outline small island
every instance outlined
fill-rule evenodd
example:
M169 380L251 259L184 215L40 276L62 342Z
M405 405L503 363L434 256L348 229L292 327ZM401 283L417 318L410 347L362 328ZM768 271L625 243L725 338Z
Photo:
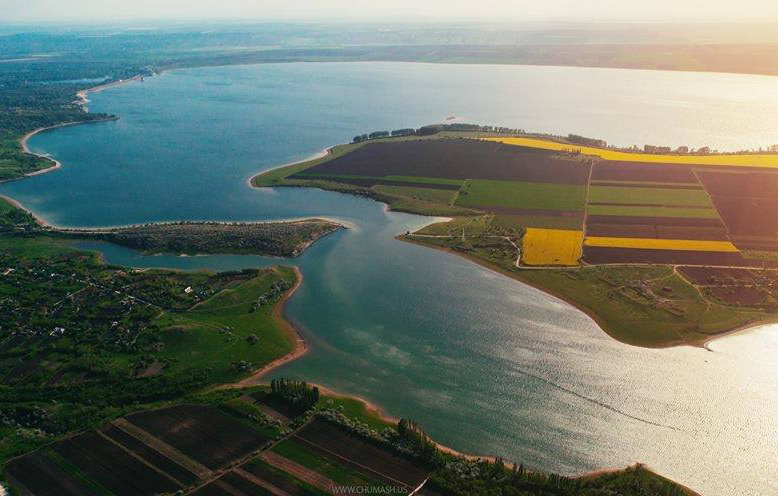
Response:
M609 146L605 141L575 135L561 136L531 134L519 129L463 124L443 124L357 135L351 143L332 147L325 156L261 173L251 180L254 187L314 187L364 196L386 203L392 210L451 218L399 236L402 240L452 252L563 299L591 316L607 334L622 342L643 347L701 346L720 335L778 320L778 224L771 212L772 198L778 197L778 153L767 152L714 153L704 147L697 150L656 146L621 148Z

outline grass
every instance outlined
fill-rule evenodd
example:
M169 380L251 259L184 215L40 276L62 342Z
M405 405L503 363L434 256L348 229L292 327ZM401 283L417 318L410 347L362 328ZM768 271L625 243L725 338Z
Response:
M622 216L649 217L697 218L714 219L720 218L717 211L712 208L664 207L658 206L633 206L611 205L588 205L587 210L589 215Z
M484 139L512 145L580 153L586 155L596 156L609 161L646 162L662 164L684 164L688 165L750 167L778 168L778 154L726 154L704 155L667 155L629 152L576 145L572 144L533 138L513 137L491 137Z
M440 178L434 178L418 176L402 176L390 175L384 177L385 180L408 182L421 183L433 184L454 185L461 186L464 181L460 179Z
M415 233L430 236L460 236L464 233L465 236L472 236L483 233L491 221L492 216L484 215L478 216L467 216L455 218L449 221L439 222L427 225Z
M458 194L458 191L452 190L437 189L413 187L386 185L375 185L372 189L380 193L415 199L435 203L451 204Z
M583 231L528 228L522 240L522 254L521 259L524 264L536 266L545 265L569 266L577 265L582 253Z
M478 263L567 301L592 317L605 332L616 340L632 345L652 348L701 343L710 337L742 326L774 322L778 320L775 314L747 308L724 306L714 302L709 302L689 283L674 272L672 267L664 265L611 265L540 269L516 268L508 250L479 243L478 236L461 241L461 237L438 237L428 238L411 236L401 238L417 243L451 249Z
M300 494L308 496L325 496L330 493L324 491L293 476L267 463L260 459L256 458L247 463L247 465L253 465L260 468L264 472L268 472L295 485Z
M632 187L602 186L592 185L589 189L589 203L612 203L632 205L636 204L647 205L666 205L690 207L703 207L714 208L705 190L646 187Z
M521 229L530 227L558 229L581 230L583 223L583 217L543 216L514 215L495 215L494 222L508 229Z
M298 443L290 439L286 439L273 447L271 451L329 478L338 484L353 485L376 485L377 483L358 472L310 450Z
M778 261L778 251L749 250L742 250L742 255L745 259L754 260Z
M396 424L387 420L374 411L367 408L366 404L362 401L358 399L338 396L325 396L319 402L326 407L340 412L350 418L358 421L379 432L387 428L396 429Z
M52 166L53 162L44 158L28 154L24 152L20 143L21 136L16 136L9 134L0 137L0 180L15 178L25 174L46 168Z
M499 207L575 211L582 211L585 205L586 197L586 186L563 184L539 183L517 181L467 180L455 204L470 207Z
M666 266L591 266L575 269L547 270L522 270L515 273L516 278L572 303L594 318L603 330L615 339L628 344L646 347L663 347L686 343L699 343L713 335L751 323L762 322L775 318L757 311L735 309L715 304L708 304L692 286ZM649 284L651 291L640 289L643 283Z
M156 321L161 329L161 337L166 346L157 358L171 362L171 372L192 369L209 369L214 376L213 380L221 382L234 379L242 374L233 365L240 362L246 362L252 370L292 351L294 344L292 339L272 316L273 304L262 305L254 313L250 311L253 303L275 282L281 279L295 280L294 272L289 268L276 268L267 276L253 278L231 289L224 290L187 312L167 312ZM254 343L252 336L256 336Z

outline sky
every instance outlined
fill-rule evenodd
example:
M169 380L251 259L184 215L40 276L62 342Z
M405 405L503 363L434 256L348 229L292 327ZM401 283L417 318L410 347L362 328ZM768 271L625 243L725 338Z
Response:
M0 22L80 21L91 22L175 19L180 20L208 19L215 20L360 20L383 21L452 21L470 20L477 21L542 20L611 21L619 20L684 21L778 20L778 0L740 0L733 2L718 0L386 0L378 1L360 0L103 0L0 0Z

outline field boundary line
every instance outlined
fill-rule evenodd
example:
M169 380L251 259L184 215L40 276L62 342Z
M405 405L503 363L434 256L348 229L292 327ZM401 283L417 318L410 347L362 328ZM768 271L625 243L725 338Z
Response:
M213 471L156 437L141 428L122 418L113 421L113 425L152 448L158 451L183 467L193 472L201 479L205 479L211 475Z
M287 473L301 480L329 493L336 484L333 480L318 472L271 451L265 451L259 457L270 465Z
M351 464L359 467L383 478L399 484L404 487L409 488L408 484L370 468L350 459L329 450L315 443L301 437L296 432L289 437L293 437L303 442L315 447L328 453Z
M234 473L258 485L271 492L275 496L291 496L289 493L266 481L260 478L249 472L245 471L242 467L238 467L233 470Z
M126 452L130 456L136 459L161 475L169 479L179 485L182 489L187 487L187 484L183 483L154 465L149 461L137 454L118 442L110 438L98 429L96 431L101 438L115 445L120 449ZM149 447L153 449L150 445Z
M581 255L578 260L579 267L581 264L581 260L584 256L584 246L587 235L588 211L590 200L591 185L594 167L594 160L590 158L589 165L589 174L587 179L586 194L586 199L585 199L583 216L581 246Z

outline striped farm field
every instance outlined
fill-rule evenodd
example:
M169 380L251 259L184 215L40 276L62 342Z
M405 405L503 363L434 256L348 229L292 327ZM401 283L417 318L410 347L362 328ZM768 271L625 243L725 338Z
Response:
M762 167L767 168L778 168L778 154L747 154L685 155L668 155L626 152L557 142L533 138L507 137L490 137L483 140L498 142L511 145L579 153L596 156L609 161L638 162L646 162L662 164L696 165L705 166Z
M577 265L582 253L583 232L576 230L548 229L540 228L527 228L522 241L522 252L521 259L524 264L536 266L547 265L570 266Z
M457 205L480 208L487 210L491 207L502 207L520 209L527 209L575 211L583 211L586 200L586 187L582 185L526 182L520 181L472 180L468 179L456 201Z
M643 206L627 205L588 205L587 211L590 216L615 216L638 217L659 217L676 218L709 219L718 219L719 215L715 209L711 208L683 207L668 207L656 205Z
M641 238L613 237L587 236L583 243L587 246L595 247L618 248L643 249L660 250L693 251L728 253L738 253L739 251L731 242L727 241L696 240Z
M649 205L695 207L705 207L714 208L706 191L699 189L685 189L650 187L628 187L592 185L589 190L589 203L640 205Z
M459 192L455 190L411 187L410 187L378 184L372 187L373 190L381 193L417 199L424 201L444 203L448 204L452 203Z

